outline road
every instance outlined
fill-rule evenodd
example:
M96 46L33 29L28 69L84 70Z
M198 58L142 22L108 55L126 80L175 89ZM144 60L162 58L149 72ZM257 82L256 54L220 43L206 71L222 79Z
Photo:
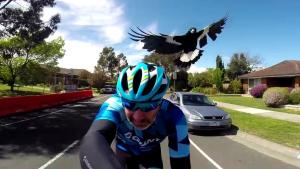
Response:
M88 129L100 105L109 95L102 95L100 97L61 106L45 110L27 113L22 115L0 118L0 169L54 169L80 169L78 157L78 152L80 140ZM260 169L297 169L295 167L260 153L234 141L224 136L224 133L208 132L203 132L199 133L190 133L191 151L191 161L193 169L251 169L255 168ZM164 168L170 168L168 156L167 141L162 142L162 154L164 162ZM234 130L228 133L233 135L237 132Z

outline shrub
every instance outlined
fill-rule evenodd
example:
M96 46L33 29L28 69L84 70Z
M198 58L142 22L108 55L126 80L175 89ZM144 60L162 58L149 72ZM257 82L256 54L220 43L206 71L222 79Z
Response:
M196 87L194 88L190 91L195 92L206 94L209 95L215 95L217 92L216 88L208 88Z
M62 92L60 91L64 90L64 86L62 85L54 85L50 87L50 91L53 92Z
M251 88L250 93L253 97L257 98L261 98L263 95L263 94L267 88L268 87L264 84L259 84L255 86L256 87Z
M287 103L288 103L289 96L289 92L288 88L280 87L271 87L273 88L269 88L264 92L263 96L263 100L266 105L270 107L279 107Z
M292 89L290 94L289 101L291 104L300 104L300 88L299 87L297 88Z
M241 82L238 80L233 80L232 82L231 80L229 87L230 89L234 94L241 93L242 89L241 91L242 87Z

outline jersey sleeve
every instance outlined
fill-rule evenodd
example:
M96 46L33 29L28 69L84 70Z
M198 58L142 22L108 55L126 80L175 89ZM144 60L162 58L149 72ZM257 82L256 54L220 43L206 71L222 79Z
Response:
M121 115L119 114L124 111L121 100L120 98L116 96L112 96L112 97L106 100L101 106L97 115L96 116L95 120L107 120L111 121L117 125L118 125L121 120Z
M174 123L170 126L174 126L172 130L170 131L172 131L168 137L169 141L169 151L171 167L173 169L181 168L182 169L189 169L190 167L190 145L188 135L188 128L187 123L185 117L183 113L177 106L173 105L170 111L172 115L172 122L170 123Z

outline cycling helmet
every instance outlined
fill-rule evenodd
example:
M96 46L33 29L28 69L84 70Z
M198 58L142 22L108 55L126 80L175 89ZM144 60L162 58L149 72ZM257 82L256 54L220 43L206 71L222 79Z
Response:
M140 102L148 102L161 100L165 94L168 88L169 84L169 80L167 76L163 67L150 63L141 62L134 66L128 66L122 70L118 77L117 88L117 92L120 97L131 101Z

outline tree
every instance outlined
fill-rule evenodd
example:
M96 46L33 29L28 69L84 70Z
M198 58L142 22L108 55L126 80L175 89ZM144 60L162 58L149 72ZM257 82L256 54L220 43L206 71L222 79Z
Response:
M13 0L9 0L5 2L5 0L1 0L0 3L0 10L5 9L3 8L7 8L5 7L10 4ZM2 4L3 2L3 6ZM1 5L2 5L2 6L1 7Z
M99 92L100 90L105 84L105 83L107 80L108 79L106 75L104 74L106 73L101 71L101 70L97 70L93 73L92 78L92 87L94 87L98 89Z
M13 7L15 8L11 8L7 6L9 4L4 4L1 8L0 13L0 24L3 29L0 29L0 37L5 38L17 36L26 41L26 48L32 48L41 43L51 34L57 29L57 25L60 21L60 17L58 14L51 17L49 21L45 22L42 21L41 18L44 7L53 7L55 4L54 0L23 0L29 4L28 9L24 9ZM12 1L7 2L10 3Z
M164 55L156 53L151 53L150 55L146 55L143 60L144 62L148 62L155 63L155 64L163 66L165 68L166 72L170 73L169 74L175 71L175 69L174 65L173 60L176 54L171 55L173 56L165 55L164 53Z
M64 41L60 38L58 38L49 42L44 42L38 45L33 48L25 48L26 44L25 40L24 40L19 37L11 37L13 38L0 39L0 66L1 64L0 71L0 75L3 77L4 81L8 83L11 88L10 90L12 91L14 90L14 86L16 79L22 75L24 71L28 70L28 63L36 64L36 63L40 64L51 65L57 65L57 60L64 56L64 49L63 51Z
M119 62L117 70L118 68L118 72L119 72L124 68L128 66L128 63L126 57L122 52L121 54L117 55L117 59Z
M34 85L43 83L44 84L49 83L49 79L51 74L51 70L46 67L48 66L42 66L36 62L32 61L33 62L29 62L24 70L19 75L19 82L26 85Z
M77 85L82 86L90 86L93 82L93 74L86 70L82 70L84 71L81 71L79 75L79 79L77 80L81 80L77 83L80 83Z
M221 56L217 55L216 60L216 68L219 68L221 71L221 80L223 83L225 74L224 64L222 60Z
M230 63L228 65L227 73L230 80L237 79L238 76L245 74L250 72L251 70L249 59L250 58L243 53L237 54L239 53L235 53L231 58Z
M11 91L13 91L14 84L16 80L26 68L28 63L33 62L41 64L57 64L57 59L61 58L64 54L62 48L63 44L63 40L59 39L49 42L45 42L45 39L49 37L57 28L57 24L60 22L60 18L58 14L51 17L49 21L43 22L41 18L44 7L52 7L55 5L54 0L24 0L30 6L26 9L24 9L13 7L8 7L8 4L13 1L9 1L2 6L0 12L0 27L1 25L0 34L1 39L0 42L0 65L1 73L3 77L11 87Z
M213 69L209 68L207 71L199 73L193 73L195 74L190 73L188 77L188 83L191 87L195 88L193 87L212 87L213 85Z
M115 75L116 75L121 68L128 65L127 63L126 56L122 53L117 56L116 56L113 48L111 47L104 47L100 53L99 55L99 59L95 68L95 70L99 72L100 71L106 74L108 74L110 75L110 79L113 80ZM121 65L121 62L125 62L126 63L122 65L124 66L119 66Z
M216 87L219 93L222 89L222 83L223 85L222 78L222 73L223 73L221 69L220 68L216 68L213 72L213 81L216 86Z

